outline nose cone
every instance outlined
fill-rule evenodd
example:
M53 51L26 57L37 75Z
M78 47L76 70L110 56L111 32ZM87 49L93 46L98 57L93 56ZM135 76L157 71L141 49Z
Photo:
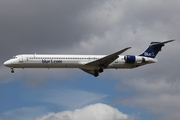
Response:
M4 66L9 67L11 67L12 64L10 60L4 62Z

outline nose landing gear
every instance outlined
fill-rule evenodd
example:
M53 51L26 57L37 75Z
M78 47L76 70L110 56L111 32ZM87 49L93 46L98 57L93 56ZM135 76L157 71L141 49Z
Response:
M11 69L11 73L14 73L14 69L12 67Z

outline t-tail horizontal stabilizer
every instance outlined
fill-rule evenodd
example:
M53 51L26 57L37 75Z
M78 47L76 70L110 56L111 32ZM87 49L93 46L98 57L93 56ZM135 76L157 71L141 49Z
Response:
M148 57L155 58L159 51L161 51L161 49L164 45L165 44L176 40L167 40L169 41L161 42L151 42L150 46L147 48L145 52L139 55L139 56L143 56Z

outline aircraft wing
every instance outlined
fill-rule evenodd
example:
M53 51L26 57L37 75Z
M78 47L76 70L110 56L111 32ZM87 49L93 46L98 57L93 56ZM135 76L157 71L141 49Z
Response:
M95 71L93 70L81 69L82 70L87 73L92 74L90 75L94 75Z
M128 47L124 49L112 54L106 56L102 58L88 63L83 65L83 69L86 73L87 71L86 67L87 68L90 67L95 69L100 67L105 68L107 68L109 64L110 64L120 56L117 55L119 55L127 50L131 48L132 47Z

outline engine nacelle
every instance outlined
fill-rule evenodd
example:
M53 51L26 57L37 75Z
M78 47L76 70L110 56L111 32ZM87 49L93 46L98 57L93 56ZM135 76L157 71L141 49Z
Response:
M124 59L126 63L131 63L131 64L135 63L136 59L136 56L131 55L128 55L124 56Z
M124 57L125 63L133 64L136 63L142 63L146 62L146 59L140 56L127 55L125 56Z

